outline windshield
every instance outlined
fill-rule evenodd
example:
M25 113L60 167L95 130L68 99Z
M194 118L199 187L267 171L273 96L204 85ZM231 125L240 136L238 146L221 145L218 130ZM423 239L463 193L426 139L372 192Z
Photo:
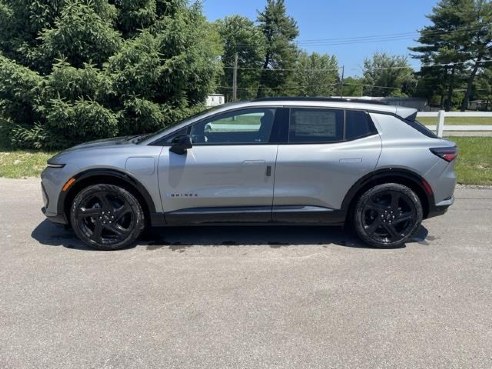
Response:
M153 133L147 134L142 135L135 138L131 141L138 144L144 141L151 140L160 136L164 132L172 128L186 123L200 116L218 109L225 105L218 105L220 106L215 106L201 111L186 118L180 121L171 124Z

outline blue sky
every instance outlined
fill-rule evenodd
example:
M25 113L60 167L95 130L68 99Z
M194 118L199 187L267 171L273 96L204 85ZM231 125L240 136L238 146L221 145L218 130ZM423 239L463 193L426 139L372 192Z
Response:
M431 22L425 17L432 12L432 8L437 4L438 0L285 0L287 11L297 22L300 34L297 40L301 48L310 52L315 51L336 56L340 66L345 65L345 76L361 76L363 60L376 52L384 52L394 55L402 55L407 56L410 63L415 69L419 69L419 62L410 58L409 46L415 46L419 29ZM267 0L202 0L204 12L208 19L212 21L230 15L237 14L245 16L253 20L257 18L257 10L263 10Z

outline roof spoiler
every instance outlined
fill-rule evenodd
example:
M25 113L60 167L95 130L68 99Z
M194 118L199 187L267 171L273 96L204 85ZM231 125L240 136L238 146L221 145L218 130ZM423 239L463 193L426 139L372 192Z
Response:
M415 121L417 116L418 110L413 108L404 107L398 106L395 113L398 116L406 120L413 121Z

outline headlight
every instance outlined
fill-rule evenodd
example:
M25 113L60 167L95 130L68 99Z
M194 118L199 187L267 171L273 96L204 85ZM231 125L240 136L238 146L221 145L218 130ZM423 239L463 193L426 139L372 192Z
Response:
M48 161L47 166L47 167L52 168L62 168L66 165L64 164L59 164L49 163Z

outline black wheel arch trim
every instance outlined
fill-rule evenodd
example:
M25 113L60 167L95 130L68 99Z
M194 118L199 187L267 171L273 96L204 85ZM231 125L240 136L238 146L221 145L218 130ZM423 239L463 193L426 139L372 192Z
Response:
M396 183L411 183L413 189L417 189L417 196L423 201L422 206L425 218L432 216L435 208L434 194L428 182L420 175L409 170L401 168L383 168L370 173L359 179L350 189L347 193L342 203L342 212L348 217L354 202L363 192L369 188L382 183L387 183L391 181L396 181Z
M68 223L69 216L68 218L66 211L68 205L66 201L74 198L76 193L82 188L84 183L90 184L90 180L99 177L113 178L117 181L123 182L131 188L138 192L142 199L144 200L145 204L141 204L148 210L149 216L156 213L155 205L148 191L137 179L126 173L112 169L89 169L71 177L75 179L74 185L65 192L60 192L57 205L57 210L58 214L63 215Z

